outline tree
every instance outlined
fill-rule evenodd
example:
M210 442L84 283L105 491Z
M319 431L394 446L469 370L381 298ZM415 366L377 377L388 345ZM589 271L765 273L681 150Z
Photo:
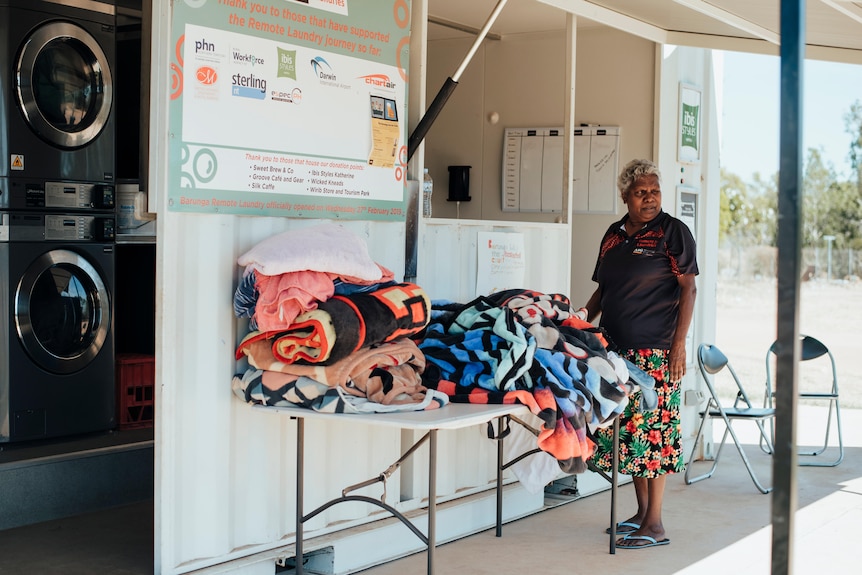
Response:
M852 168L856 177L856 185L862 195L862 102L857 100L850 108L849 112L844 116L845 124L845 129L853 138L850 147L849 156Z
M738 245L775 245L776 238L777 176L765 181L757 172L752 183L747 184L738 176L722 168L721 172L719 241L731 241Z

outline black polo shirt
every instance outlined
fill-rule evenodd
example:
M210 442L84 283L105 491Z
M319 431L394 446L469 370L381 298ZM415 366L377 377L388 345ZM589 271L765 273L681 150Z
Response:
M593 277L601 289L601 315L600 326L605 328L613 341L621 349L670 349L678 317L680 291L678 276L699 273L696 260L696 244L688 227L678 219L663 211L632 236L628 236L624 227L628 214L608 228L603 238Z

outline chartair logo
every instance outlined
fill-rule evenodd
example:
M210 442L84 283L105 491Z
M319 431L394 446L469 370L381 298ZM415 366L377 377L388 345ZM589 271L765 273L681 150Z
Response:
M394 89L396 88L396 84L390 79L388 75L382 74L369 74L371 75L360 76L359 79L364 81L365 83L379 88Z
M321 56L317 56L310 61L310 63L316 76L320 79L333 81L337 79L335 74L332 70L332 68L328 62Z

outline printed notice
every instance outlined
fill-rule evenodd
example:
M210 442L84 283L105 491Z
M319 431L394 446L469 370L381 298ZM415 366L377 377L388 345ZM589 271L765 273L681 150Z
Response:
M391 168L395 164L400 134L400 127L398 123L397 105L394 99L376 96L371 96L371 114L372 148L368 164L376 167Z
M508 289L519 289L524 287L526 264L525 260L524 237L522 233L478 232L477 244L478 252L478 261L476 295L485 295Z
M386 219L399 219L405 216L406 126L399 112L406 109L406 48L409 44L409 5L400 3L393 13L390 1L370 0L347 8L347 2L251 3L245 13L239 3L206 4L206 9L187 3L178 4L174 28L176 61L171 64L175 88L171 105L171 185L170 209L260 215Z

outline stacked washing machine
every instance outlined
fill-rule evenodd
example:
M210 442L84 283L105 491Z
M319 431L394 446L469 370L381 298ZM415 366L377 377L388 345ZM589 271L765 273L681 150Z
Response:
M32 440L107 430L116 426L112 289L115 271L114 157L115 141L112 74L115 57L115 7L95 1L0 0L0 244L0 442Z

